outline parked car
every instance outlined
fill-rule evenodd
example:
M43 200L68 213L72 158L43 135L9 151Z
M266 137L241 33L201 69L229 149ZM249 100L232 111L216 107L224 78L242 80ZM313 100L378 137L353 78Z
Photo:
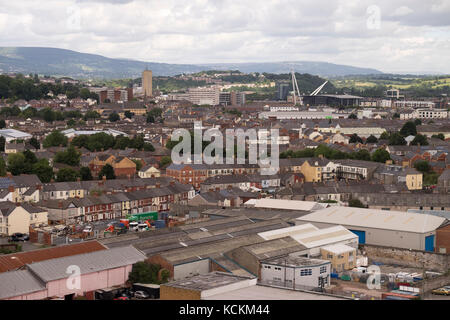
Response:
M93 227L89 225L87 226L83 229L83 232L87 233L91 233L93 231Z
M144 291L137 291L134 293L134 297L140 299L148 299L150 297L149 294Z
M19 233L14 233L9 239L9 241L15 242L19 241L23 241L24 242L29 240L29 236L27 234Z
M432 291L433 294L442 295L450 295L450 286L446 286L433 290Z

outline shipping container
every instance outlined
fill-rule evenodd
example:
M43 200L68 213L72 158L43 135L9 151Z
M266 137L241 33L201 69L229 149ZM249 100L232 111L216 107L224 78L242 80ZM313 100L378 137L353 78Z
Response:
M155 226L157 229L161 228L165 228L166 224L165 220L159 220L155 221Z

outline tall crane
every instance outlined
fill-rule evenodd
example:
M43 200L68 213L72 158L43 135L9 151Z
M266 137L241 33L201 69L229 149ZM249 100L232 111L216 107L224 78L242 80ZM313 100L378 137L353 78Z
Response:
M294 105L296 105L297 104L296 93L297 92L300 102L301 105L301 95L298 86L297 81L295 76L295 72L293 70L291 71L292 79L293 95L294 101Z

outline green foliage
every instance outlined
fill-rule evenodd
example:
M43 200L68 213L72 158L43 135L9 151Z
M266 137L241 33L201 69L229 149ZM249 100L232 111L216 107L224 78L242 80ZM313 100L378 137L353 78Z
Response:
M414 164L414 168L419 171L423 173L427 173L431 172L431 167L427 161L422 161L422 160L420 161L416 161Z
M115 112L114 112L110 114L108 118L109 121L112 122L116 122L120 120L120 116Z
M169 279L170 273L167 269L162 269L160 265L156 264L152 264L147 262L137 262L132 266L132 270L129 275L129 281L132 283L155 284L159 284L166 283Z
M135 114L134 113L127 110L127 111L124 112L125 117L131 119L132 119Z
M6 164L3 158L1 156L0 159L0 176L2 177L6 176L7 171L6 170Z
M433 138L439 139L445 141L445 137L444 134L440 133L438 134L432 135L432 139Z
M136 165L136 170L139 171L142 167L143 165L141 160L132 159L132 160Z
M407 121L403 126L400 131L400 134L404 137L406 137L412 135L414 136L418 134L417 133L416 125L414 122L410 121Z
M40 149L40 144L38 140L34 137L33 137L27 142L32 146L37 150Z
M363 143L362 137L361 139L357 134L353 134L350 138L349 143Z
M383 140L389 140L390 134L391 133L389 133L387 131L383 132L380 136L380 139Z
M368 208L358 199L353 199L349 200L349 207L366 208Z
M429 144L425 135L417 134L411 143L411 145L419 145L424 146Z
M88 167L81 167L80 172L81 180L84 181L88 181L93 180L93 177L91 171Z
M33 164L32 170L34 174L36 174L43 183L49 183L53 177L53 169L49 164L48 160L46 159L42 159L37 162L37 163Z
M357 119L357 115L352 113L353 114L351 114L347 117L350 119Z
M57 163L63 163L72 166L78 166L80 162L81 154L79 151L78 152L72 144L71 146L64 151L63 151L56 153L54 160Z
M358 160L371 161L371 156L368 150L362 149L356 152L351 153L351 157L350 158Z
M171 158L167 156L163 156L165 157L162 157L159 164L160 168L162 168L168 165L173 162L172 161Z
M105 175L107 180L111 180L116 178L113 167L111 165L107 164L105 165L104 165L100 172L98 178L101 180Z
M378 140L375 136L371 135L366 139L366 143L377 143L378 141Z
M14 175L18 175L26 172L26 161L25 157L23 153L13 153L8 155L8 157L7 164L8 162L7 170L13 174Z
M2 136L0 136L0 152L4 152L5 150L6 139Z
M379 149L378 149L372 154L371 159L372 161L376 162L385 163L386 161L391 159L389 152L381 148Z
M79 172L71 168L62 168L57 172L56 179L59 182L70 182L77 181L77 180L80 176Z
M388 141L389 139L389 145L406 145L407 143L403 136L399 133L395 132L390 135Z
M54 131L48 135L44 140L43 143L43 147L45 148L61 146L66 147L68 142L68 138L65 135L58 131Z

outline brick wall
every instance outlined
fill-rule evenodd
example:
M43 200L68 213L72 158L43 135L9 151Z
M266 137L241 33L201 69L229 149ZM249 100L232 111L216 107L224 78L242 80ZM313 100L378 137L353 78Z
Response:
M373 263L373 261L380 262L386 264L392 264L417 268L424 268L427 270L432 270L440 272L447 272L449 268L449 254L444 254L415 250L369 245L360 245L360 249L364 250L369 258L369 264Z
M436 252L445 253L449 254L450 252L450 224L442 228L436 230ZM445 252L442 252L442 249L445 249Z
M179 288L171 287L172 286L161 285L160 288L160 300L200 300L201 298L201 291L197 291Z

